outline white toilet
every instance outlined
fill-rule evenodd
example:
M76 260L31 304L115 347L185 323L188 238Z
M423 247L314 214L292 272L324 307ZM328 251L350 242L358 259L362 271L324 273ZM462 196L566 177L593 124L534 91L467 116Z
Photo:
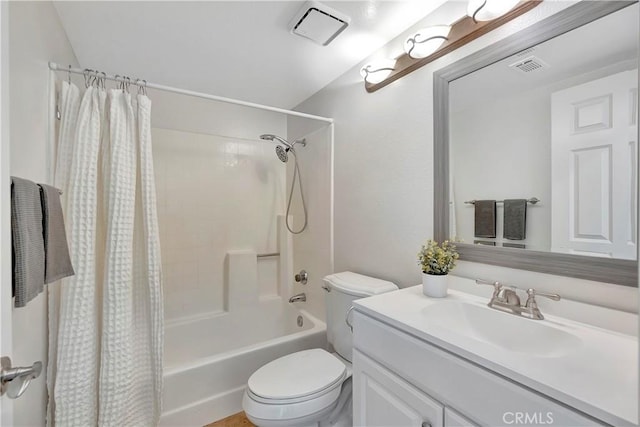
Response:
M397 286L390 282L350 272L343 272L326 276L324 280L326 293L327 333L328 342L332 344L336 352L332 354L320 348L301 351L281 357L259 368L249 379L243 399L243 408L249 420L260 427L285 426L347 427L352 425L351 384L352 332L347 322L351 320L350 309L355 299L397 290Z

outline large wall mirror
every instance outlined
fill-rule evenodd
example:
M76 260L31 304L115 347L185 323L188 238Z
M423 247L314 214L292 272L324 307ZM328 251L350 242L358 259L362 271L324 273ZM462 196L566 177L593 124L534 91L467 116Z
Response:
M436 186L435 231L436 239L454 238L459 241L461 259L637 287L638 78L639 24L639 4L635 1L586 1L577 4L475 54L436 72L434 76L435 122L435 180Z

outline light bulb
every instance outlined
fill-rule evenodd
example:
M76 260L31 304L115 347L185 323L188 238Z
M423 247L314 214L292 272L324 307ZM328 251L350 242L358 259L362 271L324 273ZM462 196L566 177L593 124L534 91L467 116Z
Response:
M411 57L415 59L420 58L424 58L435 52L444 42L448 40L448 36L452 26L444 25L439 25L426 28L420 30L406 40L404 46L405 52Z
M395 65L395 61L386 59L384 60L377 60L366 65L360 70L360 74L366 82L372 84L376 84L381 82L385 80L394 70Z
M468 16L472 17L475 22L482 21L489 21L497 18L503 15L512 9L521 0L469 0L467 11Z

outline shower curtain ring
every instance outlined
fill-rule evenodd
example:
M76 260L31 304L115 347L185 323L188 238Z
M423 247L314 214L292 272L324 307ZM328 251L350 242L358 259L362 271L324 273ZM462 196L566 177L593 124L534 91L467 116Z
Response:
M84 78L85 88L89 88L90 84L90 74L91 70L87 68L83 70L83 74Z
M72 67L70 63L68 66L68 82L70 86L71 83L71 71Z
M103 77L99 79L99 87L101 83L102 90L106 90L106 84L107 74L104 72L100 72L100 73L102 76Z
M117 88L123 90L124 92L124 83L123 76L116 74L115 76L115 80L119 83L118 84Z
M92 70L91 85L92 86L98 87L98 71L96 70Z

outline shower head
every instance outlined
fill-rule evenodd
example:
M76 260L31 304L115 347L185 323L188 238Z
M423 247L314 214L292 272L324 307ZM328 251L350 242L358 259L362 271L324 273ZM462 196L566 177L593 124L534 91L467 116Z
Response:
M260 139L271 141L277 141L283 144L289 148L293 148L291 147L294 146L284 139L276 135L270 134L262 134L261 136L260 134Z
M284 149L281 145L279 145L274 148L279 159L285 164L288 160L288 154L289 148Z

